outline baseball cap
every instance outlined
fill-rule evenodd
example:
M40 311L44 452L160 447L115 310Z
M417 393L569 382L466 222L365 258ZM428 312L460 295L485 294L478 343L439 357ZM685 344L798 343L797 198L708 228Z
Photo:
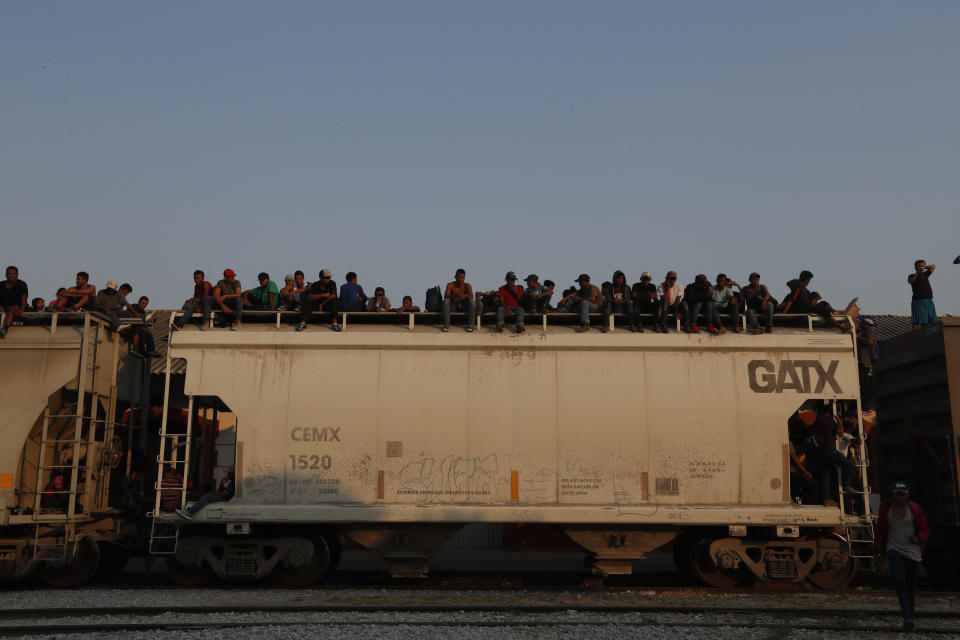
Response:
M225 269L223 273L224 277L231 277L236 275L236 274L232 269L228 268L229 269Z
M910 493L910 488L908 482L902 481L897 481L894 485L894 493Z
M534 281L539 281L539 277L535 274L530 274L525 278L525 282Z
M505 279L508 280L512 278L513 279L517 279L516 273L512 271L508 271L505 276Z
M871 326L875 324L873 319L868 317L863 318L863 320L865 324L871 325Z
M324 269L319 272L319 277L323 278L326 277L332 277L332 272L328 269Z
M106 285L107 288L112 289L117 289L118 287L118 282L115 280L109 280Z
M589 282L590 280L590 276L584 273L579 275L575 282L580 282L584 281Z
M651 277L652 279L651 273L648 271L644 271L641 275L641 279L646 278L650 279Z

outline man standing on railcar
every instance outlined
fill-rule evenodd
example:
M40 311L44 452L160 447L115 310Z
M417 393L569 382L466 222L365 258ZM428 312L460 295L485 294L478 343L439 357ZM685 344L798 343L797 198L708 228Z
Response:
M331 329L336 332L342 331L337 319L340 309L336 283L332 279L332 271L325 269L319 272L319 280L311 285L308 293L304 296L301 320L295 331L304 331L311 320L314 311L326 312L332 315Z
M0 328L0 338L5 338L11 324L14 320L19 319L27 308L28 287L26 283L18 278L19 272L16 266L7 266L4 283L0 287L0 310L6 314L3 324Z
M903 628L908 631L915 630L915 606L918 576L922 560L923 548L930 534L930 528L921 505L909 500L910 488L906 482L899 481L895 483L892 503L883 503L879 510L875 538L875 553L879 555L886 554L895 584L903 620Z
M932 290L928 279L936 269L936 264L927 265L926 261L921 259L914 262L915 273L908 276L908 282L912 288L911 310L914 330L929 324L934 324L938 321L934 304Z

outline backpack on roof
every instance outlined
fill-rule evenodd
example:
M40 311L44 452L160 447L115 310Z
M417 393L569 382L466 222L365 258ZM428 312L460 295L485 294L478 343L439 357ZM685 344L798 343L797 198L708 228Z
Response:
M440 312L443 304L443 297L439 286L434 286L426 291L425 298L425 308L427 312Z

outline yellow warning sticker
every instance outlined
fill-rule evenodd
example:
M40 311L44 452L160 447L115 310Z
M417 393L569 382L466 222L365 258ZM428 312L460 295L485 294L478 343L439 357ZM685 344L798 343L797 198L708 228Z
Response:
M13 489L13 474L0 474L0 489Z

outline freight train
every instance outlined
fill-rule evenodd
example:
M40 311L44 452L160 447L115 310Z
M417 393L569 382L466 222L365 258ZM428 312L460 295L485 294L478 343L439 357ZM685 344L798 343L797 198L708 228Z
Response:
M672 544L679 567L713 586L806 581L829 589L848 585L859 557L872 555L868 490L842 496L837 506L802 504L791 498L788 421L798 410L830 403L832 411L860 416L856 344L851 335L823 328L814 317L764 335L635 334L612 324L610 332L577 333L564 313L534 317L523 334L485 330L441 332L435 314L343 314L344 331L294 331L290 313L250 314L239 331L185 329L171 334L163 361L137 360L95 314L29 315L0 345L0 574L10 580L38 570L52 585L79 584L141 549L165 557L172 576L184 583L271 578L292 585L314 584L334 569L344 541L378 553L394 575L425 575L433 552L465 526L535 525L553 530L578 547L598 575L625 574L648 553ZM229 466L236 470L233 498L211 503L188 520L169 510L171 500L181 508L215 484ZM857 471L867 488L867 450L859 445ZM165 338L171 315L163 313L153 331ZM66 470L60 489L51 481ZM148 527L136 526L148 510Z

